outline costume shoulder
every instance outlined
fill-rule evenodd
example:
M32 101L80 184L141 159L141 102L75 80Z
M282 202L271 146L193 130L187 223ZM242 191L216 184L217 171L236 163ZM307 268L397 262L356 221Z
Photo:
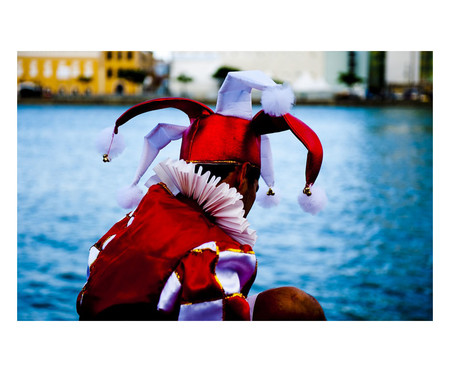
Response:
M109 230L91 249L99 251L89 266L89 278L78 298L78 313L96 314L113 305L127 303L140 303L157 302L164 284L179 262L190 250L208 241L220 241L222 246L240 249L241 245L228 236L225 232L208 219L201 209L194 208L179 200L162 184L156 184L150 188L135 211L129 213Z

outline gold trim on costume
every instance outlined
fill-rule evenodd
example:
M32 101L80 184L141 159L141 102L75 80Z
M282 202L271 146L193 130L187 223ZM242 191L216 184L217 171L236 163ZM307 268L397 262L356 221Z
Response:
M252 251L249 251L245 252L244 250L240 249L232 248L228 248L230 249L225 249L220 252L223 252L229 251L231 252L238 253L249 254L253 254L254 256L255 252L251 250Z
M219 163L228 164L244 164L241 162L229 160L184 160L188 163L193 163L198 164L196 163L213 164L221 164Z
M240 297L246 299L246 297L241 293L234 293L234 294L226 296L225 298L224 296L224 300L227 299L235 297Z
M203 243L203 244L197 247L190 250L189 252L202 253L206 250L209 250L216 253L218 256L218 249L219 249L216 242L215 241L211 241L209 242ZM214 243L215 247L215 250L208 246L206 246L203 248L198 248L204 245L205 245L209 243Z
M185 160L187 164L188 163L192 163L196 164L200 163L207 164L231 164L240 165L244 164L244 162L229 160ZM261 167L252 163L248 162L250 165L258 169Z
M181 285L182 283L182 282L180 274L175 270L173 272L177 278L180 283Z
M101 246L100 252L102 252L104 250L105 246L109 244L117 234L112 234L108 236L103 242Z
M173 194L166 185L166 184L162 182L158 182L160 183L156 183L165 189L169 194L173 196Z

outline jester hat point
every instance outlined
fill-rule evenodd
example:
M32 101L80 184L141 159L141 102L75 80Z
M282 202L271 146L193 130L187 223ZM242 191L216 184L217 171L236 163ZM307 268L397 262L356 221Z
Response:
M278 198L273 191L274 183L274 175L270 145L268 134L289 130L301 141L308 150L305 173L306 183L298 200L303 209L315 215L326 204L326 197L322 190L313 186L321 168L323 153L321 142L313 130L299 119L288 113L294 103L294 94L288 85L277 84L261 71L238 71L228 73L218 93L216 111L197 101L185 98L162 98L154 99L137 104L126 111L118 118L113 129L105 129L102 140L98 140L98 148L103 154L103 158L106 163L123 150L122 141L119 134L119 127L138 115L146 112L168 108L173 108L183 111L189 118L189 127L159 123L145 136L143 153L133 183L123 190L120 205L125 208L131 208L138 204L143 195L137 185L161 149L173 140L182 139L179 158L189 163L232 163L241 164L247 162L261 169L261 175L270 190L257 200L265 207L277 204ZM252 89L262 90L261 100L262 110L253 116L251 94Z

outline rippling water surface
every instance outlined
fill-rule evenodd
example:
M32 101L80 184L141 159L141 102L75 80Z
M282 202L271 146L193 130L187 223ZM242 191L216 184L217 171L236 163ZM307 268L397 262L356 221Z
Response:
M329 201L326 209L314 217L301 211L296 200L304 182L306 149L287 132L271 135L277 188L282 199L278 208L268 210L255 206L249 216L250 224L259 232L255 249L258 259L258 275L250 294L276 286L294 285L315 296L321 303L329 320L432 320L432 113L430 109L385 108L297 107L292 112L312 127L320 137L324 148L324 163L316 183L326 189ZM113 106L22 106L18 106L18 263L18 320L76 320L75 300L85 281L88 248L127 212L117 206L114 199L116 190L132 181L140 155L144 135L158 122L188 125L187 117L181 112L170 109L140 115L124 126L122 132L126 136L127 148L122 156L105 165L93 145L97 132L113 123L127 107ZM156 160L178 157L179 141L169 145Z

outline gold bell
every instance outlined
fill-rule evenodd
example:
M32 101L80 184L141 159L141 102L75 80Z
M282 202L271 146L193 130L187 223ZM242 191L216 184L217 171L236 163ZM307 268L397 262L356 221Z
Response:
M311 194L310 188L311 187L307 186L303 189L303 193L307 195L307 196L311 196L312 192Z
M271 188L269 186L269 189L267 193L268 196L274 196L275 194Z
M104 162L107 163L105 162L110 162L110 158L109 158L108 154L104 154L103 157L103 162Z

